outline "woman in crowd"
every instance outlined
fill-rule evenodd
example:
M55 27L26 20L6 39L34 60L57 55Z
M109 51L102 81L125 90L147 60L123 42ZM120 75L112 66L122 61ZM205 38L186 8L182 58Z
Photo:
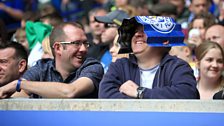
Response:
M200 99L212 99L215 93L216 93L222 90L224 85L223 81L223 77L222 75L223 71L224 57L224 53L222 47L218 44L214 42L208 41L206 41L199 45L196 49L196 57L198 61L199 77L197 87L200 94Z

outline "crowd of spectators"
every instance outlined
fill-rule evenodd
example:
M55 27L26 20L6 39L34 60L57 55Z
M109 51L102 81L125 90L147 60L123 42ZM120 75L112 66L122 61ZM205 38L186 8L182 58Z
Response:
M11 96L20 97L51 97L72 98L76 97L87 98L91 97L96 99L98 90L100 89L99 97L104 98L181 98L199 98L194 88L198 90L201 99L212 99L216 93L221 94L219 98L224 98L224 83L223 78L224 58L223 54L224 42L224 0L0 0L0 51L7 54L0 54L0 98L6 98ZM141 93L144 91L146 97L140 97L138 90L141 84L134 84L134 88L125 88L128 84L122 82L124 85L120 87L109 85L112 87L105 87L106 84L111 84L114 78L117 82L119 77L124 76L117 73L123 69L116 69L113 62L121 58L132 59L134 47L123 49L120 44L121 38L118 32L123 20L131 18L135 16L156 16L171 17L177 23L181 25L181 30L184 34L184 42L186 46L179 46L173 47L163 53L159 54L159 59L163 59L165 55L175 56L181 59L189 65L193 71L195 82L186 85L193 85L187 93L192 92L195 93L187 96L174 88L171 79L165 87L157 89L153 86L144 88ZM19 58L13 58L18 56L20 44L22 45L27 53L27 57ZM142 33L143 29L136 26L131 32ZM175 97L169 97L163 92L163 88L170 93L175 94ZM150 66L150 68L159 68L162 61ZM107 96L108 91L116 95L120 97ZM130 36L130 39L139 36L134 33ZM137 90L131 93L123 89ZM152 92L157 92L159 95L152 96ZM159 49L152 51L148 51L156 54ZM141 59L138 55L134 55L137 60ZM142 71L149 68L142 69L139 64L139 70ZM151 84L158 82L151 79ZM130 77L126 77L129 84L130 82ZM119 60L123 66L126 62L123 63ZM123 94L116 94L116 91ZM14 70L12 64L16 66ZM170 74L167 71L163 73ZM77 46L78 50L73 47ZM103 70L105 75L103 78ZM156 76L153 78L160 78Z

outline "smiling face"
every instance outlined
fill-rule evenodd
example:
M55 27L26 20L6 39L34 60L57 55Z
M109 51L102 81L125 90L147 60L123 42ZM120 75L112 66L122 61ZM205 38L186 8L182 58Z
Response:
M213 48L209 50L200 61L199 63L200 77L207 78L207 79L211 79L218 80L222 74L223 68L223 60L224 60L221 52L220 49L216 48Z
M131 46L133 51L133 53L137 55L142 53L146 51L144 50L147 50L149 47L147 43L147 36L144 32L143 30L143 26L138 26L136 29L134 36L132 37L132 41L131 45L132 44Z
M78 46L75 44L63 44L59 42L58 44L60 45L60 59L62 63L63 61L63 66L67 71L71 71L79 67L80 67L83 62L85 58L87 53L88 47L87 47L83 44L82 44L79 46ZM75 27L71 25L67 25L63 28L66 36L64 41L67 42L71 42L76 41L80 43L87 42L87 38L83 30L79 28Z

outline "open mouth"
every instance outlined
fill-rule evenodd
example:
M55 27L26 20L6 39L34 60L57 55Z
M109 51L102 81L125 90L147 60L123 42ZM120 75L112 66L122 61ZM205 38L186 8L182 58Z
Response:
M138 40L137 41L136 39L135 44L141 44L145 43L145 41L140 39Z
M83 60L85 58L82 56L76 56L77 59Z

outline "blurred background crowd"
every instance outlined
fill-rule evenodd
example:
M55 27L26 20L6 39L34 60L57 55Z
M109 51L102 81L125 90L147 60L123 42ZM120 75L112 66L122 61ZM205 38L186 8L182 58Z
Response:
M170 16L176 19L178 23L181 23L185 33L187 34L188 30L199 26L194 26L193 20L197 20L194 18L204 19L204 30L211 25L212 21L215 20L215 23L219 23L223 25L224 11L224 4L223 0L136 0L75 0L0 0L0 5L1 27L2 30L4 23L6 29L9 34L8 38L10 38L12 33L13 33L19 28L25 28L25 21L41 21L46 23L50 23L51 25L55 25L59 19L66 21L77 21L82 23L85 27L87 33L91 32L89 28L89 22L90 24L88 13L96 8L103 8L107 12L113 11L117 9L123 9L128 13L130 17L137 15L155 15ZM199 29L203 30L202 25ZM205 21L210 21L208 23ZM203 35L200 36L203 38Z

